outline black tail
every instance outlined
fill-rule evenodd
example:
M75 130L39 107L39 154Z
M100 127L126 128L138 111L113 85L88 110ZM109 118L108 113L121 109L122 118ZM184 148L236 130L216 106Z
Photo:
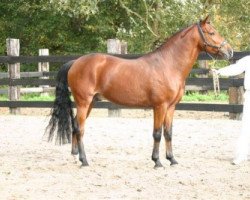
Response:
M74 119L72 106L72 102L70 98L70 93L68 89L67 75L70 68L74 61L70 61L62 66L57 75L57 82L55 94L55 99L53 107L51 111L51 118L48 125L46 129L46 133L48 133L48 141L52 141L56 132L57 132L56 141L56 143L61 144L70 143L71 141L72 125Z

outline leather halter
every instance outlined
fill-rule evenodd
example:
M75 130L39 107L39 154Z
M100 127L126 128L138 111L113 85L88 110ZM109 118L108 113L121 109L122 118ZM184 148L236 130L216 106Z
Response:
M222 43L218 46L212 44L208 42L207 41L205 37L204 32L201 27L201 23L200 25L201 22L198 22L197 24L198 30L203 41L204 47L204 49L207 54L209 54L206 49L207 46L212 48L217 49L217 54L218 54L220 49L227 44L227 41L226 40L222 41Z

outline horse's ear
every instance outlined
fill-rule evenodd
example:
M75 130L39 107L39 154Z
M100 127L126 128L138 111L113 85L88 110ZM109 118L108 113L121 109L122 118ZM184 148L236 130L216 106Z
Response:
M210 23L210 16L208 15L202 22L202 24Z

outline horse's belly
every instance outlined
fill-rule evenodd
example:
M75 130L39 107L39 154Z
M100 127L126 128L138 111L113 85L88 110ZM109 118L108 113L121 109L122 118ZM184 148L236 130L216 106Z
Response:
M142 95L130 92L114 91L110 91L112 92L106 92L102 93L103 96L110 101L114 103L126 106L133 107L148 107L152 106L152 104L148 98L147 99L147 95Z

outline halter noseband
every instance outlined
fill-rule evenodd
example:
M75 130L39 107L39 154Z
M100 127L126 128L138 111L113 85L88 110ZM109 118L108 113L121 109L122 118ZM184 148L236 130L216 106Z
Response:
M207 52L206 48L207 46L212 48L217 49L217 54L218 54L220 49L227 44L227 41L225 40L219 45L221 46L218 46L211 44L208 42L207 41L204 34L203 30L202 30L200 22L197 23L198 30L203 41L204 47L205 52L209 55L212 56Z

